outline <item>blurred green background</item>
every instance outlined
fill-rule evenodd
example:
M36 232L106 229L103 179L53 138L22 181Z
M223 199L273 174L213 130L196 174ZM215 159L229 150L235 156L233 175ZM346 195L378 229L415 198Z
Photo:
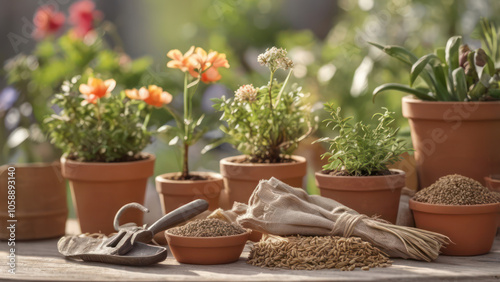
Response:
M323 102L331 101L342 107L345 115L354 115L356 120L368 120L384 106L394 111L403 136L408 137L407 121L401 116L401 94L389 93L382 95L373 103L371 93L376 86L388 82L407 83L409 77L405 66L368 45L368 41L405 46L419 56L433 51L434 47L443 46L451 35L463 35L465 42L474 47L480 45L473 35L481 16L496 22L499 18L500 1L472 0L390 0L386 1L362 0L173 0L166 1L154 0L134 1L130 0L95 1L96 8L103 12L103 20L115 27L120 40L112 36L103 37L103 44L108 44L110 49L126 53L131 58L145 60L139 68L141 73L130 84L156 83L175 96L174 106L181 102L182 74L166 68L166 53L171 49L186 50L192 45L225 53L232 68L221 70L222 78L218 83L204 86L197 94L196 101L199 111L207 114L213 126L202 141L191 149L191 170L218 170L218 163L221 158L239 153L226 144L202 156L199 152L209 141L222 136L217 124L218 114L213 112L210 99L233 93L241 84L263 85L268 79L266 69L258 65L256 57L268 47L275 46L286 48L296 65L293 80L310 93L316 109L320 109ZM40 88L39 93L9 87L5 71L0 80L0 144L2 164L57 160L61 154L46 142L42 122L44 114L51 110L50 95L58 91L54 84ZM16 55L32 53L37 43L29 34L32 29L31 23L36 9L45 4L54 4L64 14L74 1L64 0L16 1L0 0L0 61L5 65ZM156 174L180 170L179 150L155 139L146 151L157 154ZM311 147L307 139L300 151L315 157L311 160L312 170L318 170L320 149ZM155 112L155 127L170 121L164 110ZM316 136L333 135L330 131L321 126ZM34 64L26 71L31 72L38 67ZM313 182L309 181L310 191L314 192Z

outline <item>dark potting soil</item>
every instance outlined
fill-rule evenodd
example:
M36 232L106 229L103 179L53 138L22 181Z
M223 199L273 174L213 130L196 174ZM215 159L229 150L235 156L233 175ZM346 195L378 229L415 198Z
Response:
M190 237L210 237L231 236L241 234L247 231L238 225L233 223L229 223L218 219L204 219L202 220L197 220L190 222L185 225L168 230L169 233L174 235Z
M297 162L297 161L291 158L283 157L279 159L279 160L275 162L271 162L271 160L267 159L263 160L250 158L251 157L247 157L243 158L239 158L231 161L234 163L238 163L259 164L276 164L289 163L293 163Z
M350 174L349 175L348 171L344 170L323 170L322 173L327 175L336 176L354 176ZM362 175L360 176L375 176L394 175L399 173L397 172L396 172L388 170L383 170L385 171L378 171L374 173L370 174Z
M107 162L105 163L112 163L131 162L145 160L149 158L148 155L144 154L136 154L138 155L130 156L125 156L119 159L117 159L111 162ZM87 162L90 163L96 162L95 163L101 162L106 162L104 161L105 160L85 161L79 160L78 157L71 155L66 158L73 161Z
M442 177L430 186L421 190L414 195L413 200L424 203L448 205L473 205L486 204L500 202L500 197L483 186L477 181L461 175L454 174Z
M166 179L175 180L188 180L195 181L210 180L214 178L199 175L193 174L191 174L187 176L189 177L182 177L182 175L176 175L172 177Z

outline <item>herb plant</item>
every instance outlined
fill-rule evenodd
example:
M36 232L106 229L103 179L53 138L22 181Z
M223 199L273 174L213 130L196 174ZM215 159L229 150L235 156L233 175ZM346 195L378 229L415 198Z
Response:
M390 83L379 86L373 92L374 97L381 92L388 90L394 90L412 94L421 100L440 101L483 101L500 99L500 76L491 57L482 49L472 50L466 45L462 45L462 39L459 35L449 38L445 48L438 48L435 52L419 58L405 48L397 46L383 46L375 43L371 44L393 57L407 64L410 68L410 86L394 83ZM496 29L488 29L484 28L486 39L490 38L488 33L494 32L496 41ZM423 81L425 85L414 85L419 76ZM487 46L489 51L492 46Z
M233 98L214 99L214 108L222 113L221 119L227 123L220 128L228 136L205 148L205 151L223 142L228 142L234 145L239 151L248 156L247 161L254 163L277 163L289 161L289 157L297 147L299 142L309 135L313 129L311 117L311 108L307 100L309 95L303 92L301 87L293 84L290 90L285 90L292 72L293 62L287 56L286 50L273 47L258 57L259 63L268 67L270 71L270 79L268 84L260 87L255 87L251 84L243 85L236 91ZM273 77L278 69L290 70L284 82L279 82Z
M51 142L63 151L67 158L80 161L91 162L120 162L137 160L142 158L140 152L150 143L151 133L147 129L152 107L171 102L171 96L160 88L154 85L141 89L142 96L133 96L134 90L127 90L115 95L110 92L115 88L116 82L112 79L104 81L98 78L90 77L87 84L81 83L77 91L76 84L82 79L75 77L70 81L66 81L62 87L62 93L56 95L53 101L62 111L47 118L45 122L50 133Z
M334 138L325 137L314 142L325 142L330 144L329 148L330 152L323 153L322 158L328 158L328 164L323 166L324 171L330 172L333 171L342 175L357 176L368 176L372 175L385 174L388 170L387 166L396 162L400 159L400 154L409 151L405 146L404 141L400 140L395 136L400 128L392 128L391 125L394 122L393 113L384 108L385 112L375 114L373 118L377 117L378 123L374 128L370 125L359 122L352 124L353 117L344 118L341 114L341 107L336 108L332 103L325 105L325 109L330 113L331 118L325 120L328 126L333 125L332 130L338 130L338 136Z

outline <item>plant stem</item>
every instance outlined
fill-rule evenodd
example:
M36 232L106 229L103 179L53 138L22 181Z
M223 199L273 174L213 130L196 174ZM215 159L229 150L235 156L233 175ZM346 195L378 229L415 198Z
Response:
M185 75L184 84L184 91L183 95L184 101L184 127L183 150L183 167L182 172L181 179L185 179L189 176L188 163L189 141L190 137L189 134L189 128L190 118L191 114L189 110L189 100L190 100L188 96L189 95L187 86L188 82L188 74L186 71Z
M272 94L273 79L274 73L272 70L270 76L269 89L268 93L269 97L269 101L270 105L271 113L273 113L273 109Z

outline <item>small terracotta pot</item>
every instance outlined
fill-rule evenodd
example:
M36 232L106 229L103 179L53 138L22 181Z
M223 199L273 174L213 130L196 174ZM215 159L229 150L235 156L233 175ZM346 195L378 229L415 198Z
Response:
M435 232L448 236L453 243L441 249L442 253L446 255L464 256L479 255L489 253L495 238L497 223L500 213L500 203L477 205L458 206L456 205L438 205L418 202L410 199L409 206L413 213L417 229L418 228Z
M500 193L500 175L491 175L483 178L486 184L486 187L491 191L492 191Z
M169 234L167 229L165 235L170 249L176 260L181 263L207 265L232 263L238 260L250 235L250 230L242 234L230 236L212 237L188 237Z
M391 169L395 174L379 176L333 176L325 174L321 172L315 172L316 182L322 196L333 199L358 212L369 216L380 215L381 218L394 223L396 222L400 200L401 190L405 185L405 173L401 170Z
M113 227L113 222L115 214L123 205L133 202L144 204L145 192L148 178L153 175L155 158L154 155L146 154L147 158L143 160L129 162L111 163L78 162L62 158L61 160L63 176L69 180L73 201L79 221L82 233L96 233L100 232L106 234L116 232ZM143 220L143 215L140 211L129 209L123 213L120 219L120 224L132 222L141 227Z
M223 188L223 180L221 174L210 172L193 172L190 174L198 175L209 179L206 180L172 180L172 178L179 175L177 171L176 173L168 173L160 175L155 178L156 182L156 189L159 194L163 212L165 214L196 199L203 199L209 202L209 207L208 209L213 211L219 207L219 197L220 193Z
M260 181L260 180L267 179L274 177L294 187L303 187L303 179L307 172L307 163L305 158L298 156L292 156L292 159L296 162L272 164L244 163L237 162L247 157L243 155L223 158L220 162L220 168L221 174L224 178L224 190L221 195L221 199L220 204L223 209L230 209L234 202L248 203L250 197Z
M68 214L65 179L61 176L61 165L58 162L54 163L24 164L4 165L0 167L0 196L2 200L0 207L0 220L3 226L0 230L0 240L6 240L10 238L10 230L3 225L4 222L8 226L12 223L6 222L9 220L17 220L15 223L15 240L28 240L54 238L65 235L65 227ZM15 191L15 203L8 204L9 189L9 185L15 187L10 191ZM15 218L9 217L9 205L14 212ZM9 171L9 167L13 167L14 169ZM8 175L10 171L12 175Z
M474 179L485 185L483 176L500 172L500 129L500 101L476 102L435 102L418 100L411 97L404 97L402 101L402 108L403 116L409 119L409 123L411 130L412 141L415 151L415 156L420 188L428 187L442 176L453 174L460 174Z

